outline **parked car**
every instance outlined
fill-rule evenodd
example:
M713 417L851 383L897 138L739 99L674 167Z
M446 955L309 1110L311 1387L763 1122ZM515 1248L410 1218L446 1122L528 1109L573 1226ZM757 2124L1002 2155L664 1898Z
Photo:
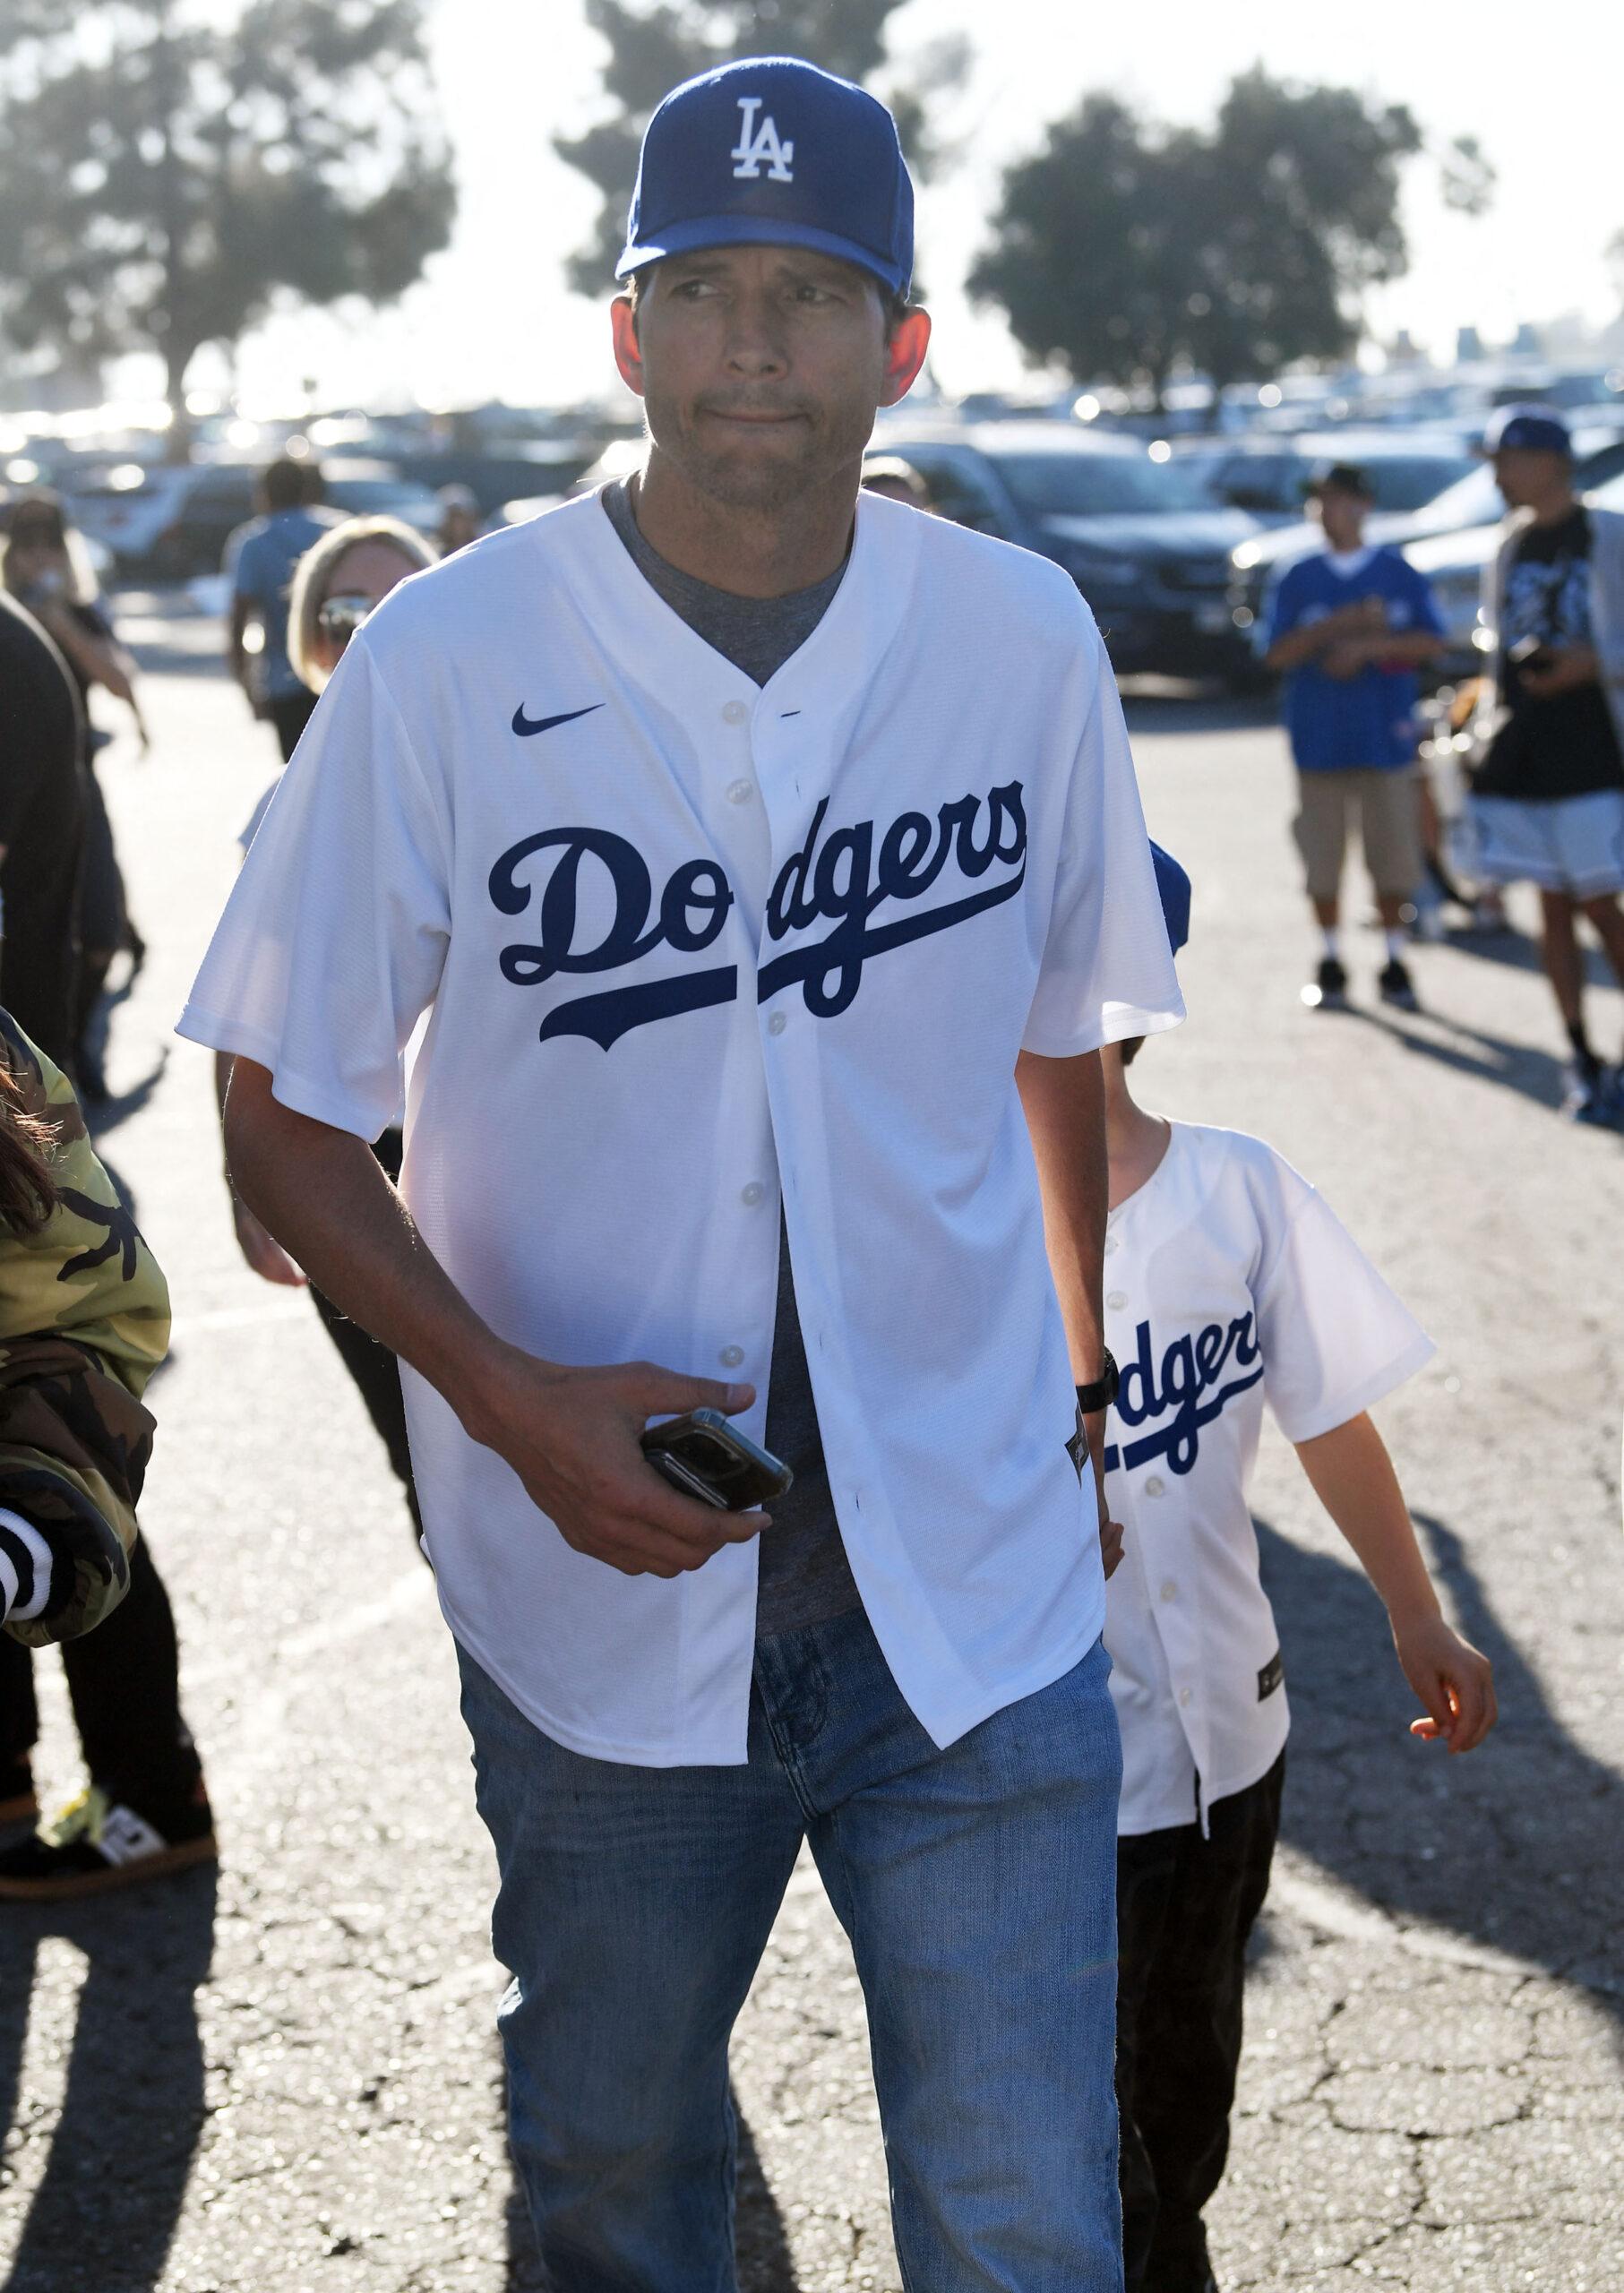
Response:
M1499 523L1503 505L1489 464L1473 459L1466 469L1433 499L1405 513L1379 508L1367 520L1366 533L1369 541L1407 548L1407 545ZM1237 629L1249 634L1258 617L1270 577L1283 564L1321 545L1321 531L1314 520L1302 520L1289 527L1277 527L1240 543L1233 555L1229 602ZM1576 431L1577 477L1581 489L1603 484L1624 468L1624 436L1605 429Z
M110 550L120 575L159 581L180 580L217 572L228 536L253 515L256 464L208 463L171 467L128 463L104 468L77 481L67 497L71 515L82 530ZM400 477L388 464L344 459L323 479L327 502L349 515L394 515L426 533L436 528L440 513L438 500L427 487Z
M1446 673L1456 676L1483 668L1483 657L1492 643L1492 635L1481 618L1482 572L1499 548L1505 528L1499 516L1464 530L1418 538L1405 548L1405 558L1430 581L1446 624L1450 649L1443 666ZM1624 513L1624 468L1600 484L1584 486L1583 498L1589 506Z
M340 459L323 472L323 495L327 503L350 516L391 516L430 537L438 530L443 509L436 493L420 483L401 476L385 465L364 465L357 459Z
M253 514L253 467L248 464L212 463L176 466L125 462L76 475L65 494L70 514L82 529L111 550L119 575L161 581L181 580L218 570L224 542L231 531Z
M1233 626L1225 596L1231 551L1259 527L1247 513L1215 503L1202 481L1164 453L1158 459L1136 439L1052 422L1019 421L935 429L901 420L882 424L874 439L874 452L905 458L924 477L940 515L1048 556L1071 574L1094 612L1117 671L1227 676L1245 671L1248 651Z
M475 494L482 512L488 517L497 512L506 499L565 490L590 456L590 446L566 440L534 442L491 454L453 451L406 452L397 458L400 476L434 491L449 485L465 485Z
M1465 435L1458 431L1418 432L1346 429L1247 440L1202 440L1175 449L1176 459L1199 472L1217 500L1250 512L1269 526L1302 523L1305 488L1315 469L1332 461L1355 461L1369 472L1379 511L1401 513L1413 511L1472 468L1473 461Z

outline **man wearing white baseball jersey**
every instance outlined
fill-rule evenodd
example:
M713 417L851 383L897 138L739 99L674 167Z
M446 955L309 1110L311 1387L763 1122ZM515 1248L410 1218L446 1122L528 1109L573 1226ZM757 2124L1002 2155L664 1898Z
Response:
M1098 1262L1105 1214L1100 1044L1173 1024L1181 1010L1115 691L1087 609L1052 564L858 491L874 410L902 397L924 359L929 322L907 307L912 196L889 114L860 90L790 59L731 64L669 96L648 131L614 321L619 370L645 399L652 442L641 479L484 540L395 591L352 642L257 837L181 1024L236 1059L227 1129L236 1182L315 1282L401 1356L425 1538L459 1652L482 1812L496 1842L512 2139L547 2267L570 2293L714 2293L733 2284L727 2040L803 1840L850 1936L865 1991L903 2270L929 2293L1113 2293L1121 2281L1114 2113L1113 1860L1119 1755L1103 1649L1102 1503L1068 1452L1079 1404L1104 1438ZM798 1483L774 1515L716 1513L666 1486L639 1449L647 1421L708 1404L793 1452ZM399 1195L365 1148L393 1112L401 1050L422 1014Z
M1432 1344L1312 1188L1263 1141L1235 1132L1163 1121L1135 1104L1125 1072L1139 1047L1130 1040L1105 1050L1111 1211L1104 1248L1106 1333L1121 1357L1121 1380L1104 1459L1113 1514L1125 1525L1124 1559L1109 1583L1105 1636L1125 1761L1119 1824L1119 2086L1126 2285L1132 2293L1216 2293L1201 2212L1224 2173L1241 2040L1245 1946L1265 1898L1279 1819L1287 1726L1285 1669L1247 1499L1267 1404L1388 1610L1400 1665L1427 1714L1411 1730L1463 1753L1482 1740L1496 1716L1490 1664L1444 1620L1388 1455L1367 1411L1426 1362ZM1156 863L1174 952L1187 937L1190 888L1182 870L1158 850Z

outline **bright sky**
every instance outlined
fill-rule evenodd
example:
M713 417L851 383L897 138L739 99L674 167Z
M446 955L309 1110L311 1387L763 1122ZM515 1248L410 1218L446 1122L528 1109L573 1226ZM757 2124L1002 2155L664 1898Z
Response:
M997 201L1000 171L1089 90L1112 89L1169 119L1207 118L1231 76L1261 59L1275 75L1354 84L1386 99L1405 101L1437 142L1474 133L1500 173L1495 207L1481 224L1445 210L1432 166L1418 161L1405 196L1413 270L1371 308L1379 331L1403 326L1440 356L1449 353L1457 324L1475 323L1488 340L1508 339L1517 323L1578 309L1595 321L1615 314L1603 250L1624 222L1619 162L1619 48L1596 29L1608 12L1574 0L1546 0L1534 17L1502 0L1461 9L1436 0L1367 0L1352 9L1304 8L1299 0L1250 0L1244 7L1188 0L1106 9L1061 0L910 0L894 19L893 53L905 54L947 32L966 31L979 48L975 71L948 124L962 149L960 165L922 196L918 242L937 322L935 371L950 390L1014 382L1022 365L995 314L972 312L960 288ZM462 188L455 242L397 311L350 319L314 312L275 321L242 345L237 374L245 396L287 402L304 375L314 375L322 400L547 403L596 394L612 379L602 309L564 290L562 259L583 237L595 194L551 152L552 134L577 131L595 116L601 44L583 25L579 0L431 0L435 65Z

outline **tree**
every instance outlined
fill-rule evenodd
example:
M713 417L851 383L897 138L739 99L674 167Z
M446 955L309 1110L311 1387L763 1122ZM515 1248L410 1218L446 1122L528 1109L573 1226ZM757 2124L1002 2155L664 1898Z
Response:
M1048 132L1045 147L1006 173L993 244L978 260L967 282L974 297L1003 305L1018 342L1037 359L1061 359L1073 374L1162 390L1181 363L1201 369L1218 385L1299 360L1342 357L1358 343L1363 293L1402 274L1408 256L1398 210L1401 168L1423 148L1421 132L1406 107L1373 103L1351 90L1285 85L1259 68L1233 81L1211 130L1173 129L1145 121L1113 96L1095 95ZM1468 138L1449 152L1456 203L1480 210L1491 190L1493 172Z
M1147 378L1159 392L1201 313L1188 308L1202 285L1190 259L1193 213L1199 203L1199 145L1191 134L1152 136L1125 104L1111 95L1090 95L1070 119L1050 128L1044 150L1008 171L996 223L997 244L975 263L967 283L973 298L1003 304L1018 342L1036 358L1062 360L1073 374L1130 382Z
M1468 134L1454 139L1440 156L1440 187L1444 202L1451 210L1473 219L1480 219L1491 205L1498 173L1475 137Z
M425 73L418 0L245 0L231 20L211 0L83 0L73 10L47 0L0 0L0 320L19 346L88 358L148 348L163 356L174 452L185 452L185 378L193 356L205 344L233 345L283 291L320 305L353 294L381 302L400 294L448 238L456 197Z
M587 21L609 44L603 84L614 111L579 136L555 139L556 151L596 185L603 201L593 237L569 263L569 279L578 292L597 294L611 277L624 242L624 227L644 127L661 99L680 82L725 62L749 56L795 55L861 84L872 81L886 64L888 21L904 0L586 0ZM881 89L896 116L902 142L915 175L926 174L943 150L929 134L924 114L930 99L963 83L970 61L969 45L959 38L943 38L911 58L906 83Z

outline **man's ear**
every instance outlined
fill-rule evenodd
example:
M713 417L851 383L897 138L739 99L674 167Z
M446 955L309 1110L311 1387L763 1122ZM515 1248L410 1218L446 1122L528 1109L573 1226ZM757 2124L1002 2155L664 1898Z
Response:
M879 403L888 408L898 404L906 395L922 370L928 350L932 328L929 315L923 308L908 311L889 338L887 348L884 384Z
M636 311L628 295L618 295L610 306L614 352L618 372L628 388L640 397L643 396L643 373Z

